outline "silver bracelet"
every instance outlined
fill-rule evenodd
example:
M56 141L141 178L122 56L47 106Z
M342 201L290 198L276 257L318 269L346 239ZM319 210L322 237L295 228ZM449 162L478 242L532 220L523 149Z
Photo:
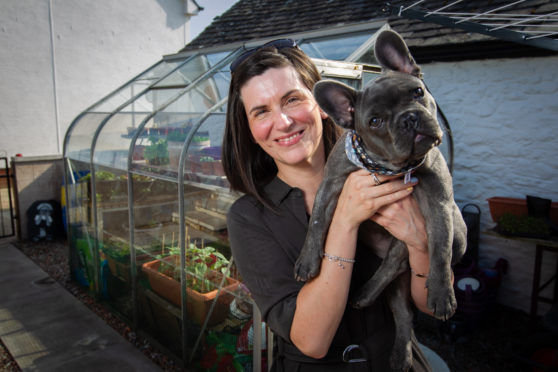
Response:
M345 269L345 266L343 264L343 262L349 263L353 263L357 262L353 259L350 259L332 255L329 254L324 252L323 255L325 257L331 262L337 262L338 266L342 268L343 269Z
M410 269L411 273L415 275L416 277L423 278L428 278L428 275L426 274L419 273L415 272L411 267Z

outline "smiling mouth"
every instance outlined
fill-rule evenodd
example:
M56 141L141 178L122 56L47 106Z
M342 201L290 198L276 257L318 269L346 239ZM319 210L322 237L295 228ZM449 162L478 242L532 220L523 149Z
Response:
M305 130L301 130L301 131L294 133L286 137L276 139L276 141L282 144L286 144L295 140L300 136L301 136L304 131Z

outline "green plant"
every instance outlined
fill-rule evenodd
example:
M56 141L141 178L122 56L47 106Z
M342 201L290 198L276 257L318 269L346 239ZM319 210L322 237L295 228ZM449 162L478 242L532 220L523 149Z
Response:
M209 156L201 156L199 159L200 162L213 162L216 160L213 157Z
M172 131L168 134L167 139L168 141L179 142L184 142L188 134L189 133L184 133L178 130L173 130L175 131Z
M106 171L97 171L95 174L96 179L99 180L114 180L116 179L116 175L114 173Z
M192 142L197 143L202 142L209 141L209 136L194 136L192 140Z
M158 139L155 137L149 137L150 145L145 148L144 153L144 158L153 164L160 164L158 165L168 164L169 161L168 144L167 140L162 138Z
M517 216L510 213L504 213L498 220L497 230L504 235L509 235L542 237L550 234L550 230L547 222L543 219L525 215L521 216Z
M113 180L117 179L117 177L114 173L107 171L96 171L95 174L96 180ZM84 176L79 179L79 182L89 181L91 178L91 173L88 173L88 174Z
M186 284L188 288L195 290L201 293L206 293L216 288L216 284L220 281L220 274L226 275L230 261L224 255L211 246L207 246L200 248L191 242L185 251L186 265L185 263L186 279ZM178 262L180 255L179 247L164 247L178 261L172 262L162 260L158 270L170 276L177 280L180 280L180 271L174 267ZM157 258L162 258L162 255L158 255Z
M208 246L201 248L196 247L194 244L190 244L190 246L186 251L186 262L187 284L188 287L202 293L207 292L215 288L212 279L217 279L209 276L210 272L219 272L224 275L226 275L229 263L229 261L219 252L215 248Z
M116 260L125 261L129 259L130 252L130 248L128 243L120 240L112 239L108 239L101 247L102 251L108 256Z

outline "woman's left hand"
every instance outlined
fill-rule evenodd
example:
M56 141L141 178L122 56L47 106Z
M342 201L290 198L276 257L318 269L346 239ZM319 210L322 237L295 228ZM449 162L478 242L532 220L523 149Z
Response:
M379 209L370 219L382 226L396 238L406 243L409 249L416 249L420 251L427 251L427 238L424 219L417 203L413 196L411 195L406 197Z

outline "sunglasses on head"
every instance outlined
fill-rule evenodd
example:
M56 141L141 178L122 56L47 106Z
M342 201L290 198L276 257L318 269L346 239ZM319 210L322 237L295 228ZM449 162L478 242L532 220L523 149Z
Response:
M279 40L274 40L262 45L248 50L243 53L238 57L231 63L230 68L231 73L233 73L239 65L249 57L261 49L267 47L274 47L279 50L286 48L293 48L297 46L296 42L292 39L277 39Z

